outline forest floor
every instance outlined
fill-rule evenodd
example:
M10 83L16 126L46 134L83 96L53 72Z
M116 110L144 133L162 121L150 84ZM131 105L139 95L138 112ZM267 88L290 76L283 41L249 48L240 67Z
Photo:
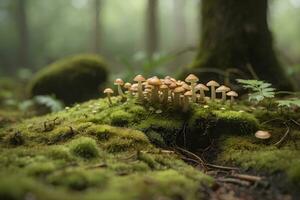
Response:
M300 195L300 121L300 113L292 110L280 111L268 105L268 110L265 105L253 107L249 105L237 104L232 107L216 102L210 103L205 107L201 105L193 105L188 113L183 113L171 107L166 107L147 105L138 105L133 101L121 102L119 98L113 98L113 105L109 106L106 99L93 100L53 114L18 121L17 113L0 111L0 199L149 199L209 199L216 200L261 199L284 200L297 199ZM272 136L269 140L261 141L254 137L256 130L266 130L271 132Z

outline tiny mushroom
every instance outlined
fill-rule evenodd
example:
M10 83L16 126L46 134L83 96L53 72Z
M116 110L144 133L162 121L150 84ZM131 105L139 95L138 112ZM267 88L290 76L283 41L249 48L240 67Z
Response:
M186 112L188 110L189 106L189 99L192 95L192 92L190 91L188 91L184 93L183 107L183 111Z
M167 104L168 102L168 96L169 90L168 92L169 89L167 85L164 84L160 86L160 89L162 93L162 97L161 101L163 104Z
M196 96L195 87L198 80L199 82L199 78L193 74L191 74L187 76L185 80L187 82L191 84L190 87L191 85L192 97L192 101L195 102L196 102L196 98L197 100Z
M158 95L160 85L162 85L161 80L157 77L155 76L147 80L148 84L153 86L152 93L152 103L156 103L159 102L159 93Z
M124 95L123 91L122 90L121 86L124 85L124 81L121 79L119 78L115 80L114 85L117 85L118 89L118 94L123 97Z
M216 95L215 88L219 86L219 83L215 82L217 81L212 80L210 81L206 84L206 86L211 87L211 100L214 101L216 97Z
M264 131L260 130L256 132L255 135L256 138L264 140L268 139L272 136L271 135L268 131Z
M186 90L182 87L178 87L173 90L174 95L173 100L174 106L179 106L180 104L180 97L181 93L182 93Z
M143 89L142 82L146 81L146 79L141 75L137 75L133 80L136 82L138 82L138 99L141 101L143 101L143 97L144 97L143 93Z
M217 94L218 93L222 93L222 102L225 102L226 100L226 92L230 91L230 88L223 85L222 85L216 89Z
M111 88L107 88L102 92L105 94L106 94L110 105L112 105L111 96L111 94L115 93L114 92Z
M209 91L209 88L207 87L203 84L198 84L195 88L196 91L198 91L199 89L200 93L200 100L203 101L204 101L205 97L205 91Z
M234 91L230 91L228 92L227 93L227 97L228 95L231 99L230 100L230 104L231 106L234 102L234 97L238 97L238 94Z
M126 88L130 99L131 97L132 99L132 91L130 89L132 85L132 84L127 82L127 83L124 84L124 88Z

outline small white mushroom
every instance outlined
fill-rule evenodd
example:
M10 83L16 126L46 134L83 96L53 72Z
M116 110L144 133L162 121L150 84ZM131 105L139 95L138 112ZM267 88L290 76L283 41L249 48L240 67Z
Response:
M160 86L160 91L161 89L162 95L161 101L163 104L167 104L168 102L168 97L169 89L167 85L164 84Z
M190 91L188 91L184 93L183 108L183 112L186 112L189 108L189 100L192 95L192 92Z
M207 87L203 84L198 84L195 88L196 91L198 91L199 89L200 93L200 101L204 101L205 99L205 91L209 91L209 88Z
M139 101L143 101L143 96L144 98L143 91L143 87L142 82L146 81L146 79L141 75L137 75L133 80L136 82L138 82L138 99Z
M222 99L221 97L223 103L224 102L226 101L226 92L230 91L230 88L223 85L222 85L216 89L217 94L218 93L222 93Z
M219 86L219 83L215 82L217 81L212 80L210 81L206 84L206 86L211 87L211 100L214 101L216 97L216 95L215 88Z
M180 97L181 93L182 93L186 90L182 87L178 87L173 90L174 95L173 100L174 107L176 107L180 105Z
M111 96L111 94L115 93L114 92L111 88L107 88L102 92L107 95L108 101L110 105L112 105Z
M153 103L155 103L159 102L159 95L158 93L160 85L162 85L161 80L157 77L155 76L147 80L148 84L153 86L151 99Z
M124 95L123 91L122 90L121 86L124 85L124 81L121 79L119 78L115 80L114 85L117 85L118 89L118 94L123 97Z
M192 97L192 101L195 102L196 102L196 96L195 87L198 80L199 82L199 78L193 74L191 74L187 76L185 80L187 82L191 84Z
M225 94L231 98L230 101L230 102L231 107L234 102L234 98L239 96L238 95L235 91L230 91Z
M256 132L255 135L256 138L264 140L268 139L272 136L271 135L268 131L264 131L260 130Z
M132 91L130 89L132 85L132 84L127 82L127 83L124 84L124 88L127 89L128 95L130 100L132 97Z

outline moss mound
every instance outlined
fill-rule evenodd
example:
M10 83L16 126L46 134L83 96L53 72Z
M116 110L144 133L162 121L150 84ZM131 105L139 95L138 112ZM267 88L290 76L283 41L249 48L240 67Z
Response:
M101 87L106 82L108 75L105 64L102 59L95 55L77 55L60 60L46 67L39 72L38 72L29 85L29 92L31 96L40 95L50 95L52 94L67 104L71 104L76 102L80 102L98 96L99 90L99 86Z

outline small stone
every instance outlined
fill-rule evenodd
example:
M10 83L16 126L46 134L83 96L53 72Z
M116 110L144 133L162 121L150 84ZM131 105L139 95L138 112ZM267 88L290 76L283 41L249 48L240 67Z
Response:
M226 110L227 109L223 107L219 108L222 110Z
M209 108L209 106L207 105L202 106L205 108Z
M162 112L162 110L159 109L154 112L157 114L163 113Z

